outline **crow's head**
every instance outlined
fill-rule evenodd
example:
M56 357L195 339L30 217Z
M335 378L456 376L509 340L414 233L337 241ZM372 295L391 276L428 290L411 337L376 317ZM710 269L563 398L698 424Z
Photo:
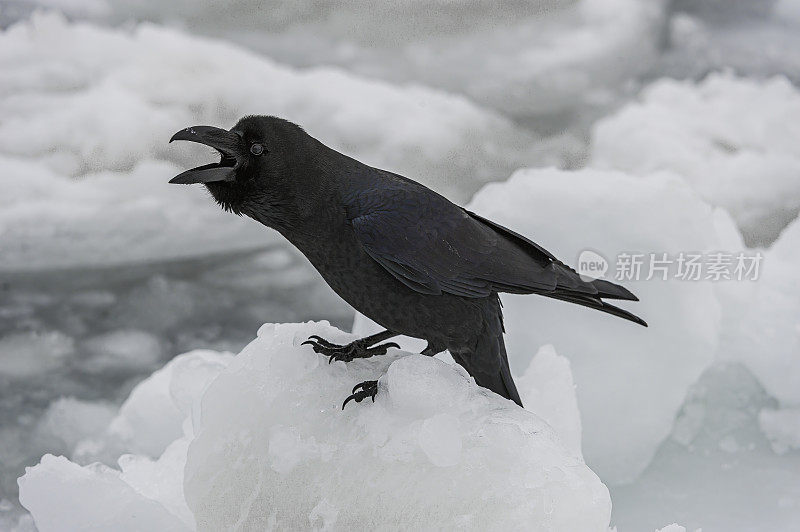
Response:
M182 184L203 183L222 207L234 213L260 217L261 212L289 204L298 190L297 176L305 176L307 168L313 161L316 146L311 138L297 125L282 119L270 116L249 116L241 119L230 131L208 125L188 127L175 134L169 141L186 140L210 146L220 153L220 161L190 169L171 179L169 183Z

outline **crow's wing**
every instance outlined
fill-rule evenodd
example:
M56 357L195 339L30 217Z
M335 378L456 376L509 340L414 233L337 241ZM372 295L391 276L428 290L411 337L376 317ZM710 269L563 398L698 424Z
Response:
M519 245L492 227L429 189L403 179L382 183L380 188L373 187L345 198L348 214L357 239L369 255L402 283L419 292L427 294L439 294L443 292L466 297L484 297L493 292L527 293L554 291L558 283L558 275L551 256L539 248L527 248Z
M376 170L370 180L354 179L351 184L359 184L344 194L343 200L356 237L368 255L402 283L420 293L436 295L447 293L465 297L484 297L494 292L533 293L591 308L646 326L644 321L627 311L605 302L602 298L629 300L639 300L624 287L604 280L585 280L539 245L511 230L459 207L418 183L388 172Z

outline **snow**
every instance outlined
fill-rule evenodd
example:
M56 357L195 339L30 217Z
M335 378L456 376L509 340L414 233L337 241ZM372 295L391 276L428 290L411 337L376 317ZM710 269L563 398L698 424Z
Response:
M263 325L257 337L237 357L200 351L180 356L135 389L117 419L132 418L130 408L135 408L142 423L131 437L160 440L139 443L141 451L119 457L119 470L95 463L83 467L63 457L45 456L20 479L20 498L41 532L66 529L171 530L250 528L309 528L346 529L367 527L577 530L607 530L611 508L607 489L580 458L563 446L558 436L541 417L475 385L462 369L433 358L396 351L375 359L328 365L327 358L300 344L309 334L319 334L336 341L348 341L354 337L323 323ZM354 383L379 377L377 401L339 408ZM539 368L556 367L567 380L569 367L548 347L537 356ZM551 386L537 390L543 404L553 404L565 391Z
M171 133L189 124L204 123L229 127L245 114L276 114L298 122L322 141L368 163L412 175L441 190L463 198L490 179L496 179L518 166L545 158L534 137L498 114L480 108L462 97L414 85L398 86L362 78L331 68L296 70L223 42L194 37L144 23L122 31L69 22L56 13L38 13L0 33L0 114L0 184L7 193L0 201L1 270L127 263L263 246L275 238L256 224L221 213L201 188L167 186L166 181L183 168L196 165L198 156L213 157L204 147L167 145Z
M796 147L796 139L800 138L800 91L781 75L764 81L736 77L730 73L716 73L698 83L663 79L654 82L644 90L637 101L628 104L616 113L599 121L593 128L591 163L597 167L619 169L641 175L660 170L670 170L684 177L702 197L712 204L724 207L735 219L749 245L764 245L773 242L779 233L800 212L800 159Z
M221 7L206 3L186 2L163 3L151 1L110 0L110 20L146 19L169 23L207 34L222 35L283 61L300 67L335 64L362 75L398 83L414 82L466 95L476 102L514 116L569 116L584 119L587 110L605 107L626 90L636 77L649 70L658 57L662 29L666 22L667 1L607 0L549 0L537 3L506 3L501 10L492 2L444 2L440 0L370 3L367 10L363 2L338 3L335 9L317 2L274 0L254 9L244 1Z
M642 270L642 281L622 282L642 300L638 303L623 305L645 319L651 327L643 328L605 314L535 296L503 296L507 348L513 372L526 367L537 347L552 343L559 354L569 358L574 376L583 429L583 450L587 463L609 484L632 481L646 466L669 431L689 387L713 359L720 331L721 308L712 283L685 281L676 278L644 280L648 274L646 265ZM505 183L486 185L467 207L532 239L566 262L574 265L581 251L591 247L611 264L607 278L614 279L619 253L667 253L674 258L680 251L732 249L725 217L720 217L675 176L656 175L640 178L617 172L586 169L574 172L544 169L518 171Z

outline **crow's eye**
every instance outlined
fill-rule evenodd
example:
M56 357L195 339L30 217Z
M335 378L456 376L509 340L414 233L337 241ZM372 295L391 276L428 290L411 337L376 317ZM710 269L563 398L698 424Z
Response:
M254 155L257 156L261 155L264 151L264 149L262 145L258 143L253 143L250 148L250 152Z

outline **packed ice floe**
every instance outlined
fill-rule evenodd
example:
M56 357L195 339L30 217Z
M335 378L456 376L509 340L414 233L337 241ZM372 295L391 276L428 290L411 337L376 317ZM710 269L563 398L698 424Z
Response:
M464 199L485 181L502 178L519 165L547 158L533 136L497 114L479 107L462 97L418 86L397 86L362 78L331 68L296 70L232 45L146 24L124 29L101 28L85 23L70 23L57 13L39 13L0 32L0 115L0 184L6 192L0 200L0 268L7 270L126 263L264 246L270 236L255 224L221 213L201 188L168 186L166 181L181 170L214 158L213 150L166 144L176 130L199 123L229 127L246 114L275 114L297 122L322 141L365 162L413 176L442 191Z
M800 137L800 91L782 76L762 81L737 77L730 73L711 74L700 83L663 79L647 87L635 102L628 104L616 113L599 121L593 130L591 163L596 166L623 170L641 175L660 170L670 170L682 176L708 202L725 208L735 219L749 245L765 245L771 243L779 233L800 211L800 154L797 149L797 141Z
M146 19L183 27L206 34L223 35L287 63L302 66L336 64L360 74L393 82L416 82L465 95L479 103L518 117L570 117L570 121L583 120L594 109L607 107L635 84L636 78L650 69L659 55L668 2L661 0L642 2L635 0L547 0L543 2L506 3L502 9L487 1L461 3L436 0L405 2L371 2L341 2L334 6L312 1L294 2L279 0L262 3L254 10L246 0L223 5L181 1L168 4L150 1L109 0L100 10L93 1L68 4L44 0L70 14L117 22Z
M576 453L574 438L580 431L576 413L555 413L562 426L556 431L542 417L553 416L552 404L568 411L574 399L568 364L550 347L534 356L535 375L522 377L523 394L532 400L527 411L477 386L461 368L429 357L396 351L375 359L328 365L327 358L300 344L311 333L342 342L355 338L323 323L263 325L256 339L237 356L202 351L179 356L137 387L104 432L93 434L76 444L72 459L46 455L19 480L20 498L40 531L72 529L157 530L279 529L442 528L556 530L607 530L611 507L607 489ZM359 381L381 377L376 401L341 408L341 401ZM78 465L92 460L92 450L108 464Z

